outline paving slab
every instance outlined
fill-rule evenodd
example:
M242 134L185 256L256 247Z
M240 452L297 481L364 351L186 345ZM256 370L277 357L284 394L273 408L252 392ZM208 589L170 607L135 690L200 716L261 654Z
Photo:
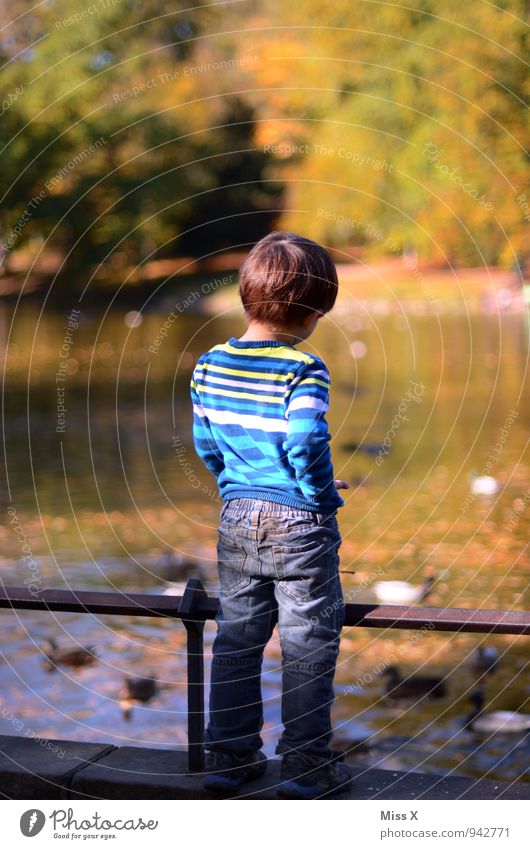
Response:
M203 776L187 772L187 754L181 751L123 746L114 750L97 762L89 765L75 774L71 786L79 798L125 799L178 799L203 798L207 797L202 788Z
M0 792L4 799L39 799L72 798L69 792L69 784L75 772L115 748L106 744L102 744L5 735L0 735Z

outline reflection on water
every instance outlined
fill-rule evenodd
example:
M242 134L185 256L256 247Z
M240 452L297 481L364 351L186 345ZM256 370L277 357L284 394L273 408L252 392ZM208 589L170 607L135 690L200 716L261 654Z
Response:
M530 485L527 318L521 314L471 314L447 308L435 314L415 315L379 308L370 311L345 299L302 347L319 352L330 365L333 391L329 416L335 473L353 483L339 517L342 533L343 584L349 602L367 596L374 581L403 580L419 586L430 569L437 578L427 603L440 606L528 609ZM39 315L37 307L3 310L0 325L5 345L9 336L4 414L8 488L3 494L2 577L5 584L159 592L166 588L168 552L178 552L182 560L198 559L210 592L216 592L215 545L219 501L215 485L193 452L188 387L192 366L201 351L243 329L240 312L228 306L222 317L185 310L164 330L169 308L159 303L134 320L124 312L80 311L78 328L67 328L69 311ZM350 629L343 631L335 711L338 745L351 749L353 762L384 767L528 780L528 744L522 735L480 736L462 728L479 675L470 663L477 645L496 645L501 656L497 670L483 677L488 708L529 711L528 638ZM181 624L144 618L1 611L4 634L0 659L0 732L166 747L185 745L185 636ZM448 696L390 708L383 698L382 669L395 662L402 673L445 676ZM276 637L267 650L264 679L266 751L272 755L280 721L280 653ZM99 660L90 666L46 672L43 662L45 641L53 635L61 645L95 645ZM128 721L118 703L126 674L155 675L163 686L149 704L135 706ZM486 476L498 481L492 496L474 494L474 481ZM214 630L212 624L205 629L208 654Z

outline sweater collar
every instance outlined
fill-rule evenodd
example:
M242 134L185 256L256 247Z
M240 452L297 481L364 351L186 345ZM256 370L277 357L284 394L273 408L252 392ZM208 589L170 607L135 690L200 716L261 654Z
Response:
M242 341L232 336L228 341L228 344L233 347L242 349L247 348L285 347L293 348L293 346L278 340L248 340Z

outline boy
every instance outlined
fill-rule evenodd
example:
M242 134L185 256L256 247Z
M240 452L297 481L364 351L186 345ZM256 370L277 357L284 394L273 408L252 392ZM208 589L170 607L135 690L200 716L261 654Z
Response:
M350 782L350 771L330 749L332 688L344 608L338 570L340 538L335 512L344 502L337 490L349 485L333 479L326 416L330 377L323 361L317 355L302 352L293 347L311 335L319 319L334 306L338 287L336 269L326 249L310 240L287 232L272 232L255 245L240 269L239 290L249 328L239 340L233 337L199 357L191 382L194 417L193 433L197 453L216 477L223 500L217 549L221 594L211 673L210 719L205 738L210 772L204 787L227 796L266 771L260 732L263 721L260 675L263 651L277 623L282 651L282 720L284 727L276 752L282 755L280 797L309 799L343 792Z

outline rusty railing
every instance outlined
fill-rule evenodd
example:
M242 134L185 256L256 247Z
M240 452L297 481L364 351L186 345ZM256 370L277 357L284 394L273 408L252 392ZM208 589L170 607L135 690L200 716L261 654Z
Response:
M203 736L204 732L204 666L203 633L205 622L215 618L219 605L219 598L208 595L199 579L192 578L188 581L182 596L167 596L155 594L47 589L37 592L21 587L0 587L0 608L43 610L68 612L155 617L167 617L181 620L187 631L188 733L188 764L190 771L201 771L204 766ZM493 633L520 635L530 635L530 613L523 611L487 610L460 608L408 607L396 605L345 604L345 625L378 628L427 628L438 631Z

